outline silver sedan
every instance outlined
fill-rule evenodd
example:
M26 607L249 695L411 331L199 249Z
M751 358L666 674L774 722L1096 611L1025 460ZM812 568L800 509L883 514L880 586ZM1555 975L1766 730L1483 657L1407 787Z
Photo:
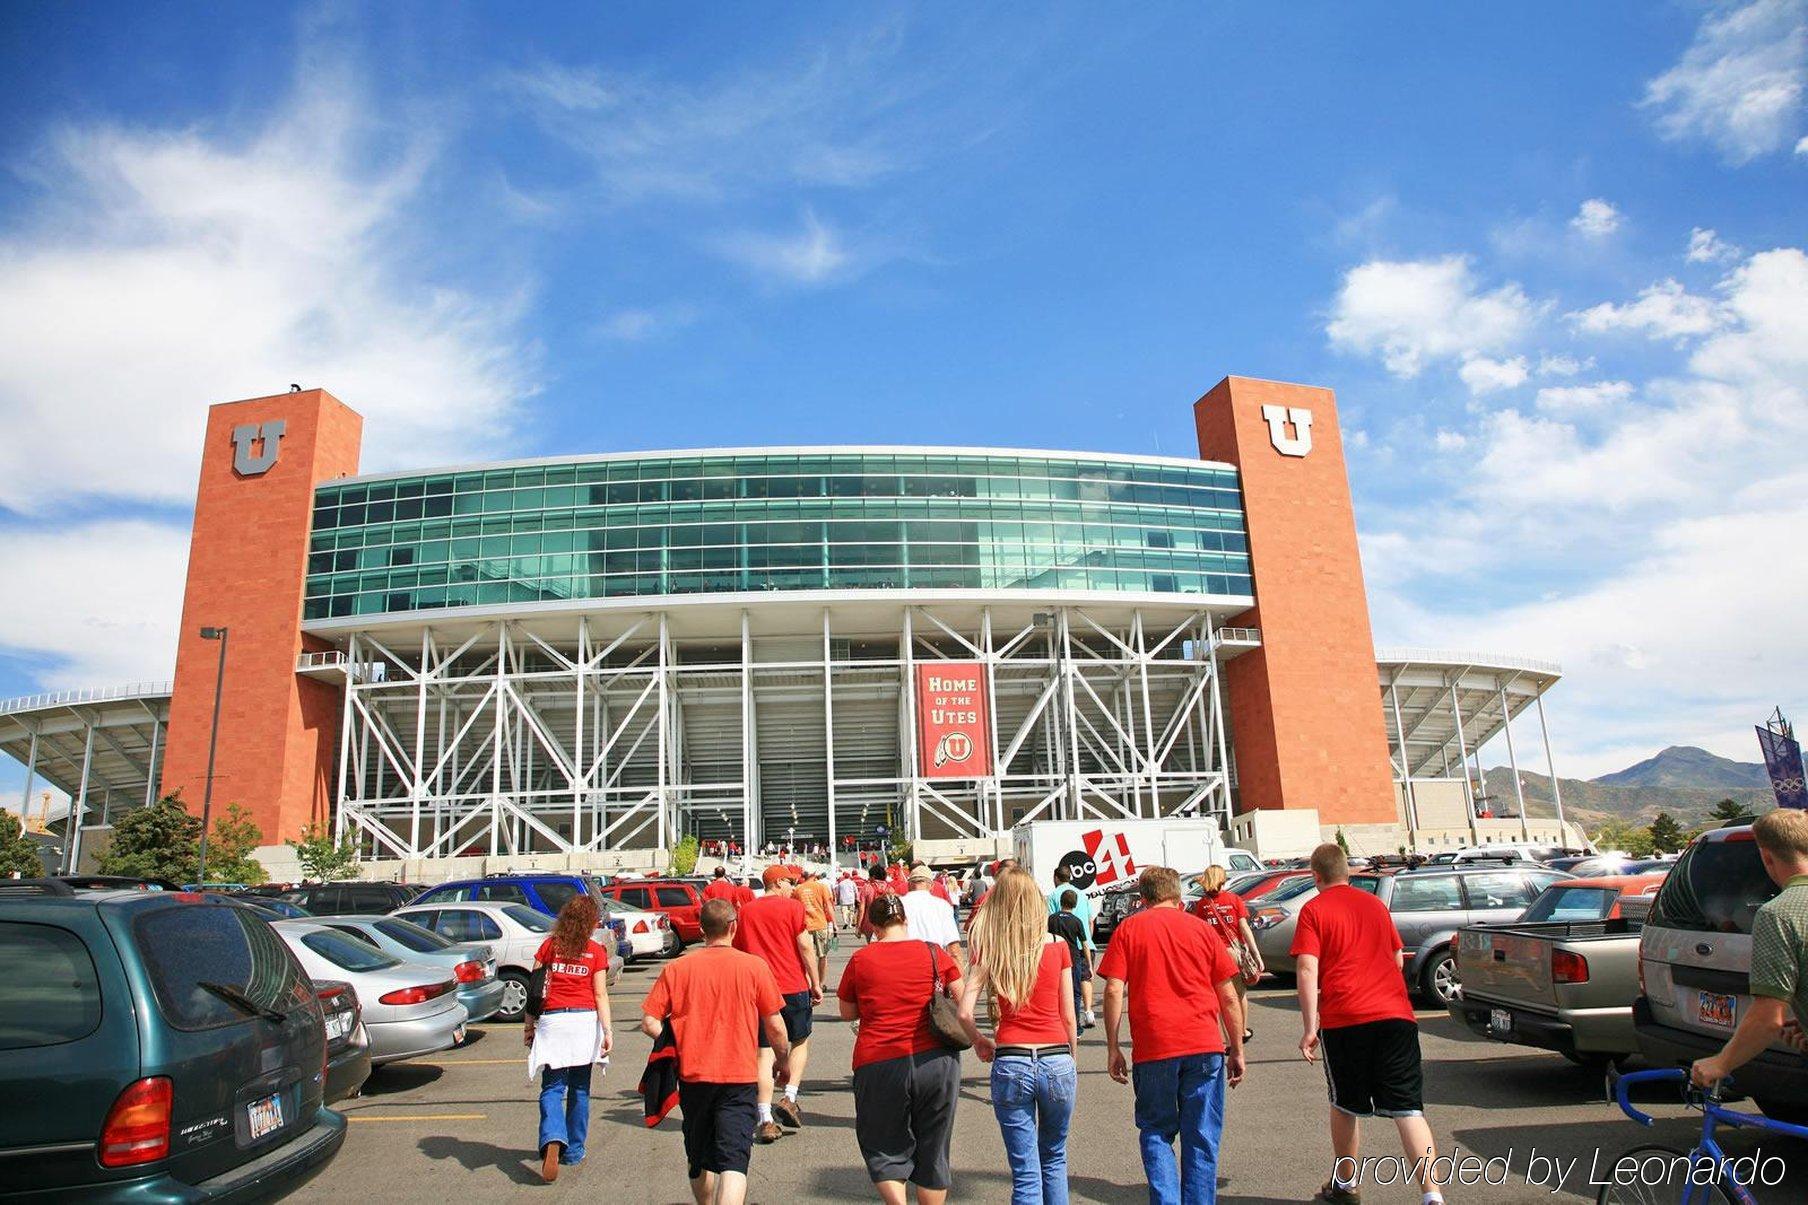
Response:
M467 1012L456 996L456 981L448 970L406 963L349 936L313 921L281 921L270 926L282 937L312 980L336 979L351 983L359 1000L373 1064L386 1063L448 1049L464 1040Z
M471 1022L487 1021L501 1009L506 985L498 978L496 957L482 944L458 944L405 919L390 916L348 915L310 918L317 923L347 934L407 963L413 963L448 970L455 978L458 1001L465 1006Z

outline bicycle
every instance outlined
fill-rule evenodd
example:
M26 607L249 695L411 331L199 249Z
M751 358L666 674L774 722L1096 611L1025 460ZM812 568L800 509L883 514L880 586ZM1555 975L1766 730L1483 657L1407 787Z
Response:
M1687 1152L1657 1143L1631 1148L1604 1171L1609 1178L1600 1188L1596 1205L1658 1205L1679 1200L1682 1205L1759 1205L1748 1187L1751 1178L1739 1168L1751 1157L1730 1159L1714 1138L1716 1125L1758 1129L1808 1140L1808 1128L1722 1107L1720 1085L1704 1090L1688 1084L1688 1071L1674 1068L1625 1073L1616 1078L1615 1095L1619 1108L1634 1121L1649 1128L1656 1119L1638 1110L1628 1100L1628 1088L1642 1082L1681 1082L1685 1106L1702 1110L1703 1120L1699 1143ZM1619 1169L1627 1169L1632 1183L1620 1184L1612 1178ZM1752 1173L1759 1173L1769 1161L1753 1161ZM1676 1180L1681 1179L1681 1197L1676 1196Z

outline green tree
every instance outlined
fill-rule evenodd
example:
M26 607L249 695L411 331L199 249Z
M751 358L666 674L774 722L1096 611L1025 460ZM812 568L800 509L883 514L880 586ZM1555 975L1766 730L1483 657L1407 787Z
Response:
M1687 843L1687 837L1678 821L1667 812L1660 811L1654 819L1649 828L1650 843L1653 852L1666 853L1680 851Z
M162 878L181 884L193 883L197 874L201 821L187 811L178 792L162 797L149 806L130 810L114 822L112 843L97 861L102 874L144 878Z
M1596 848L1603 851L1618 850L1634 857L1647 857L1652 851L1651 833L1647 827L1634 825L1624 820L1613 819L1603 822L1592 838Z
M37 844L24 836L22 820L10 812L0 811L0 877L8 877L16 874L23 877L37 877L44 874L44 865L39 856Z
M1348 841L1343 829L1340 826L1335 832L1334 838L1336 843L1347 858L1350 852Z
M670 858L668 873L675 876L689 876L695 869L700 851L700 839L693 834L682 838L672 850Z
M320 825L310 824L303 828L300 840L290 839L286 843L295 853L307 880L325 882L354 877L357 873L358 855L356 845L349 836L336 844L329 830Z
M209 882L255 884L266 882L267 872L251 853L264 842L262 831L246 810L236 803L231 803L215 821L209 844L206 878Z
M1747 806L1728 797L1716 803L1710 814L1713 819L1721 823L1745 822L1751 819L1753 814Z

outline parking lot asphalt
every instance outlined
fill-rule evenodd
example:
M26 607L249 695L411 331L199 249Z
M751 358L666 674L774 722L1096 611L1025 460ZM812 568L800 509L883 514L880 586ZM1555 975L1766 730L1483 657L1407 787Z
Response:
M636 1088L650 1042L638 1032L639 1004L663 963L629 966L611 993L618 1045L608 1073L594 1081L587 1160L545 1186L536 1172L537 1093L527 1078L519 1025L479 1024L463 1048L377 1070L360 1098L340 1103L351 1124L344 1148L324 1172L291 1199L301 1201L452 1202L490 1200L520 1189L560 1199L599 1196L613 1202L688 1202L677 1113L648 1131ZM1687 1149L1698 1132L1699 1118L1659 1091L1641 1094L1643 1106L1663 1119L1654 1130L1636 1127L1605 1099L1601 1076L1575 1067L1553 1054L1476 1039L1441 1012L1421 1011L1427 1110L1443 1154L1472 1159L1481 1180L1447 1187L1450 1202L1591 1201L1618 1155L1652 1141ZM1221 1154L1219 1200L1230 1205L1307 1201L1326 1179L1330 1162L1323 1074L1297 1055L1298 1015L1290 988L1272 987L1252 992L1252 1041L1247 1081L1231 1093ZM802 1098L806 1126L774 1145L754 1147L748 1200L765 1203L876 1200L854 1143L850 1059L853 1040L830 995L819 1008ZM1083 1038L1079 1096L1069 1144L1072 1197L1081 1203L1146 1201L1129 1088L1112 1083L1106 1072L1102 1028ZM1008 1166L989 1102L986 1068L969 1053L953 1143L953 1200L1008 1201ZM1722 1130L1728 1155L1774 1157L1783 1182L1755 1192L1764 1204L1808 1201L1808 1150L1788 1139ZM1364 1122L1364 1156L1399 1154L1390 1123ZM1364 1200L1416 1202L1418 1193L1400 1184L1368 1182ZM846 937L829 970L832 986L851 947ZM1398 1175L1392 1161L1370 1168L1379 1177Z

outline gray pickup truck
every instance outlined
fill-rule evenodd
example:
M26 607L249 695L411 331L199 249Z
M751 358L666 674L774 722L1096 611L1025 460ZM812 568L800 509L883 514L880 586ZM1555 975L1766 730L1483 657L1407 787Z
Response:
M1598 920L1526 920L1464 928L1455 946L1462 987L1447 1006L1451 1015L1477 1033L1497 1041L1552 1050L1582 1066L1606 1066L1638 1051L1631 1006L1639 995L1638 968L1640 933L1651 897L1621 896L1613 918Z

